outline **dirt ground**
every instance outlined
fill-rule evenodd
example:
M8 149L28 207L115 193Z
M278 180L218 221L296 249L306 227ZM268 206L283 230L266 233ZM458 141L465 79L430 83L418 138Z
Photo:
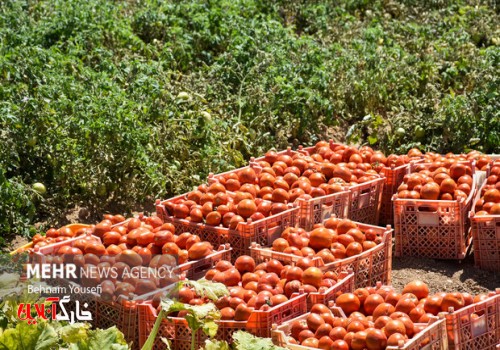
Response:
M489 271L484 271L474 267L474 262L473 255L469 255L467 258L460 262L451 260L440 260L410 257L397 258L393 258L393 262L392 283L398 290L402 290L403 286L410 281L418 279L426 282L429 286L431 292L437 292L442 291L449 292L453 291L468 292L472 294L477 294L500 288L500 271L491 272Z

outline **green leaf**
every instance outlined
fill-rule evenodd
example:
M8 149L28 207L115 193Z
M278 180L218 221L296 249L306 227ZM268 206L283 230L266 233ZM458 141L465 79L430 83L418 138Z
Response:
M89 331L89 343L88 350L101 350L105 349L120 350L125 350L129 349L129 348L124 338L124 335L114 326L105 330L98 329Z
M0 349L17 350L31 349L40 350L48 350L52 348L56 345L58 340L57 335L53 327L46 322L39 323L36 325L28 325L27 322L19 322L15 328L10 328L4 331L0 337Z
M225 341L216 340L212 339L208 339L206 340L205 341L205 345L203 349L206 350L230 350L230 348L229 344Z
M211 300L216 301L222 297L230 294L227 288L224 284L210 281L205 279L201 279L197 281L183 281L184 284L192 286L195 290L197 295L199 295L202 297L206 297Z
M375 144L378 140L379 139L375 136L368 136L368 140L370 144L371 145Z
M33 350L45 350L52 349L52 347L56 345L58 339L57 334L55 330L51 325L47 324L38 338L36 346Z
M59 328L58 332L61 338L64 342L69 344L72 343L76 343L81 342L88 339L88 331L90 328L90 324L76 323L72 324Z
M249 333L244 331L238 331L233 334L233 337L235 350L287 350L277 346L273 344L271 338L262 338L256 337Z
M215 337L217 333L218 328L218 324L213 321L208 321L203 324L203 332L211 338Z

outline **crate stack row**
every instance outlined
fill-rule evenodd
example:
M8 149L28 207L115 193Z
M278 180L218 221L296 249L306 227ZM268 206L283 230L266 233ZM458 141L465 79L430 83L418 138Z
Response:
M431 171L430 158L411 152L406 156L386 157L367 148L349 147L331 142L319 142L315 147L266 153L263 157L252 158L248 166L221 174L210 174L206 183L186 194L156 202L156 217L140 217L126 220L121 216L109 217L96 226L71 226L49 232L21 250L29 249L32 262L45 263L65 263L68 255L79 255L70 249L80 249L83 261L73 258L76 265L95 264L105 268L117 262L108 257L131 250L143 258L138 265L129 255L124 261L131 268L160 266L159 260L174 256L183 261L175 261L175 278L155 280L145 283L134 281L134 288L120 286L114 281L79 280L58 282L64 284L74 283L85 286L103 285L103 295L93 294L84 297L94 316L93 325L102 328L116 325L137 350L144 344L158 316L158 295L167 296L179 279L195 280L216 272L217 263L231 264L244 254L250 256L256 264L278 263L284 266L303 266L304 261L332 278L327 287L323 285L315 291L300 290L278 305L252 311L247 320L220 320L216 338L229 341L236 330L245 330L259 337L272 337L275 344L291 349L308 349L292 343L289 335L291 324L302 319L317 304L330 305L341 294L382 284L390 286L393 230L388 224L395 220L396 255L412 255L462 259L470 242L469 213L474 204L471 216L475 244L481 242L474 230L474 220L481 223L475 231L486 231L487 241L481 245L486 250L499 240L498 223L488 211L492 209L483 197L494 181L497 172L496 163L481 167L469 160L458 161L469 167L472 181L467 197L448 200L430 200L406 198L401 187L413 173ZM465 307L419 325L421 331L409 342L401 343L398 349L419 349L426 345L430 349L492 349L500 340L500 292ZM164 348L161 338L169 339L175 349L190 349L193 337L184 317L170 317L162 321L155 347ZM321 239L313 244L311 237L323 229L333 229L339 244L334 247L322 247ZM205 242L211 246L211 250L196 258L186 257L190 245ZM198 347L202 346L206 336L200 330L194 337ZM186 240L176 248L164 243ZM364 237L358 242L357 231ZM98 261L88 254L101 257Z

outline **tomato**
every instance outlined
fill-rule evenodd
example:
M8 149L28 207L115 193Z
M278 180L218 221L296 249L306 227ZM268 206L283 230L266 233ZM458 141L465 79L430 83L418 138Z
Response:
M139 254L132 250L127 249L123 251L117 256L116 261L119 262L123 262L130 266L131 267L137 266L141 266L143 262L142 258Z
M441 304L441 311L448 311L450 307L453 307L455 311L465 306L465 301L461 293L455 292L453 293L447 293L443 298Z
M416 280L409 283L405 285L402 294L411 293L413 294L419 299L427 298L429 294L429 290L428 286L424 282Z
M363 307L367 315L372 315L376 307L381 304L384 303L384 299L381 295L377 294L371 294L366 297L366 298L363 304Z
M392 334L397 333L405 335L406 333L406 329L405 325L402 321L398 320L392 320L388 322L387 322L384 328L385 333L387 337L390 337Z
M39 182L37 182L32 185L33 190L38 194L42 196L47 192L45 185Z
M315 250L319 250L327 248L330 248L333 240L334 234L332 230L322 227L320 227L310 232L309 242L309 246Z
M220 310L221 316L221 320L233 320L235 317L235 311L233 308L229 307L225 307Z
M366 345L369 350L382 350L386 348L387 344L387 337L383 331L379 329L371 329L367 331L366 338Z
M235 312L234 321L247 321L249 318L253 310L253 308L249 307L244 304L240 304L236 307Z
M361 305L360 301L357 296L352 293L344 293L337 297L335 301L336 305L340 307L346 314L347 315L349 315L354 312L359 310Z

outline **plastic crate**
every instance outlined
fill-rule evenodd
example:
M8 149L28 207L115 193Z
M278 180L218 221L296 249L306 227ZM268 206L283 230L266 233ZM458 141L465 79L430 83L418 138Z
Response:
M271 244L277 238L279 238L283 230L290 226L294 226L298 223L299 213L299 207L295 207L282 212L254 222L250 220L245 223L240 223L236 230L229 230L229 242L233 250L233 260L242 255L250 255L250 245L254 242L265 245Z
M399 186L403 181L404 176L409 172L410 168L410 163L419 163L423 161L423 159L418 160L412 160L408 163L397 167L385 167L382 169L382 173L385 177L385 180L382 194L380 210L379 221L379 225L394 225L394 213L392 200L392 196L396 193Z
M364 183L348 187L350 193L349 204L350 202L348 218L354 221L374 225L378 224L382 194L385 180L384 176L380 178L372 180Z
M464 259L471 243L470 222L468 214L471 209L476 187L474 180L471 192L466 200L424 200L400 199L393 195L395 230L395 255L399 257L406 256L411 256L441 259Z
M349 190L343 190L345 191L314 198L307 200L298 198L296 202L300 208L299 219L299 226L309 231L315 224L323 222L326 219L332 216L343 218L347 218L350 205L350 194Z
M392 346L386 347L386 350L447 350L446 326L445 319L433 317L424 329L418 333L406 343L402 342L400 346ZM292 350L314 350L315 348L308 347L291 343L288 340L293 322L306 320L309 314L308 313L290 321L285 322L281 325L273 325L271 337L275 345ZM335 307L331 309L335 317L345 317L342 311Z
M471 228L473 240L473 246L475 266L485 270L500 271L500 215L493 215L475 216L475 204L481 196L482 189L477 192L472 209L469 215L471 222Z
M379 224L379 216L381 208L383 191L384 191L384 184L386 181L385 175L383 172L380 178L356 185L346 187L350 194L348 201L349 201L349 207L347 217L355 221L375 225ZM298 146L298 152L307 155L311 155L315 153L315 146L308 147ZM329 142L331 150L340 145L330 140ZM321 164L321 162L317 162L317 164Z
M138 309L138 305L140 305L141 301L123 300L115 302L108 302L104 301L100 298L96 297L96 311L93 324L96 328L106 329L115 325L123 333L127 342L133 342L133 349L140 349L138 328L139 316Z
M235 231L222 226L213 226L202 223L194 223L184 219L178 219L168 214L163 203L157 200L156 210L158 215L165 221L173 223L177 232L190 232L199 236L202 241L207 241L214 245L219 245L229 243L233 249L232 254L233 260L242 255L247 255L250 253L249 249L251 242L258 242L264 245L270 244L276 238L278 238L282 231L289 226L294 226L298 223L299 211L300 207L296 206L282 212L257 221L253 221L249 219L245 222L239 223ZM186 195L171 198L169 201L174 201Z
M339 274L343 271L351 269L355 275L355 288L362 288L368 285L374 285L379 281L385 284L389 284L391 280L392 260L392 229L389 225L385 228L359 223L357 224L361 230L372 229L379 233L383 234L383 239L382 243L358 255L339 260L325 264L322 259L314 259L314 265L324 271L333 271ZM296 255L279 252L274 251L268 248L264 248L257 244L252 244L250 249L251 255L257 263L263 262L271 259L275 259L280 261L287 265L296 264L301 257Z
M500 288L495 292L491 292L490 297L483 301L468 306L459 310L446 313L446 319L449 350L474 350L478 349L485 350L495 350L496 346L500 343Z
M92 320L88 322L95 328L106 329L110 327L115 326L124 333L125 338L128 343L133 342L132 349L139 350L139 341L137 329L138 325L138 319L137 304L143 302L140 300L126 300L121 297L119 301L113 302L104 302L97 293L86 293L70 294L70 285L78 288L79 284L63 279L50 280L50 285L63 287L65 291L59 288L60 293L51 294L50 296L62 298L69 295L71 299L65 304L65 308L69 316L73 311L76 316L76 301L79 301L80 305L79 307L91 312Z
M231 342L233 333L239 330L244 330L256 336L265 337L270 337L272 324L281 323L294 318L307 312L306 298L306 294L296 294L290 298L287 302L271 308L267 311L253 311L248 321L218 321L219 329L214 339L224 340ZM185 319L177 317L169 317L162 321L158 334L155 340L155 349L164 347L161 337L166 338L172 342L172 350L190 350L192 335ZM157 312L148 301L139 305L139 326L140 342L141 346L145 343L152 329L157 318ZM207 337L199 330L195 336L196 350L202 345Z
M337 296L343 293L353 292L355 289L354 285L355 283L355 277L353 271L344 272L339 275L339 279L335 285L329 288L321 287L319 288L318 292L312 292L308 294L307 301L307 310L310 311L313 305L318 304L322 304L327 305L335 300Z
M20 252L23 252L31 248L34 246L33 242L29 242L15 249L8 254L13 255L14 255ZM82 228L87 228L91 226L91 225L76 223L75 224L71 224L64 226L69 228L75 233Z
M56 254L59 249L64 246L73 246L73 244L84 236L91 237L95 242L101 243L100 238L87 233L87 234L68 239L63 241L47 245L42 247L32 248L29 250L30 254L30 259L31 263L45 263L47 255L52 255Z

